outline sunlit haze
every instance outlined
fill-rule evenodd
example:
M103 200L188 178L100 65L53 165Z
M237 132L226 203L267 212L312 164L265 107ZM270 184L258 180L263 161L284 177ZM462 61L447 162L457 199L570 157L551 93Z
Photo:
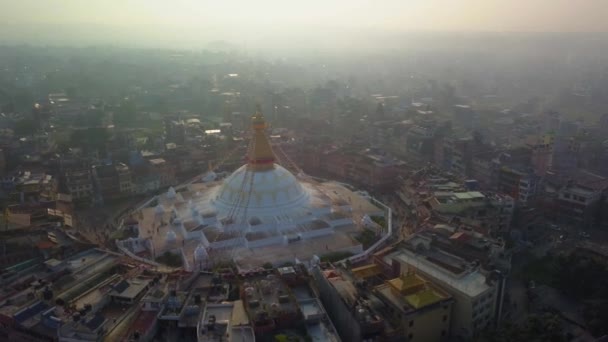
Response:
M393 32L423 31L442 32L606 32L608 24L604 19L607 3L601 0L583 0L574 2L566 0L503 1L493 0L395 0L373 1L369 0L299 1L266 0L214 1L179 0L173 1L149 0L96 0L80 1L24 0L20 1L2 0L0 19L3 27L0 31L0 42L19 43L24 42L49 44L102 43L153 46L173 46L186 47L217 40L226 40L238 44L254 44L297 39L306 39L302 43L312 44L338 37L359 36L365 29L365 34L388 31Z

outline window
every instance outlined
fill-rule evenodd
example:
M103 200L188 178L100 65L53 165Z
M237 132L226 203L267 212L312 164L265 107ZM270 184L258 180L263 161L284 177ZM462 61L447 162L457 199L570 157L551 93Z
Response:
M443 322L446 322L448 317L447 315L443 315L443 319L442 317Z
M414 321L413 320L409 322L409 327L412 327L414 325Z

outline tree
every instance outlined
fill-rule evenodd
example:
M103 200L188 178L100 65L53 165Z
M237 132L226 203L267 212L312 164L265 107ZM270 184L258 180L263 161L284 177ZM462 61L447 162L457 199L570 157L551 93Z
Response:
M515 325L511 323L507 323L501 328L497 330L489 330L484 332L476 341L481 342L504 342L517 341L540 342L548 341L555 342L565 342L567 339L563 331L562 325L559 316L551 313L543 313L530 316L528 321L521 325Z
M106 128L98 127L88 127L90 128L77 130L73 131L70 137L70 142L71 146L83 146L86 148L102 151L103 152L105 150L106 144L109 138L109 134Z
M14 130L15 134L19 136L23 136L32 135L37 130L38 126L37 122L32 119L21 119L15 123Z
M136 121L137 108L135 102L129 98L125 98L120 105L116 110L114 114L114 124L118 126L124 126L132 124Z

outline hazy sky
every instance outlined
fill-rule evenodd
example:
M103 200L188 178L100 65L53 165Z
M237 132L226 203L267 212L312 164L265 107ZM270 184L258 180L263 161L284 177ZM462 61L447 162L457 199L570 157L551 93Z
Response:
M0 40L14 42L25 41L42 42L49 40L56 42L84 41L99 42L126 42L130 40L165 43L223 39L248 41L262 39L266 36L306 35L310 33L355 32L364 30L443 31L493 31L578 32L583 31L608 32L608 0L238 0L11 0L0 0Z

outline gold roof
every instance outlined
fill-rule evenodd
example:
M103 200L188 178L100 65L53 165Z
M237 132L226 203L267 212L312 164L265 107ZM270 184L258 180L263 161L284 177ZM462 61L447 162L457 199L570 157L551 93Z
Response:
M416 292L425 287L426 281L418 276L414 273L408 273L410 274L405 274L398 278L392 279L388 281L389 285L397 292L401 294L406 295Z
M274 163L276 159L266 135L266 130L268 126L261 111L260 107L258 104L256 112L251 119L253 135L248 152L248 169L256 171L265 171L274 168Z
M380 274L380 268L375 264L370 264L372 265L367 265L356 268L353 268L351 271L354 277L359 279L363 279L371 277Z
M417 309L440 301L446 297L441 295L437 292L431 288L427 288L413 294L405 296L405 300L412 306Z

